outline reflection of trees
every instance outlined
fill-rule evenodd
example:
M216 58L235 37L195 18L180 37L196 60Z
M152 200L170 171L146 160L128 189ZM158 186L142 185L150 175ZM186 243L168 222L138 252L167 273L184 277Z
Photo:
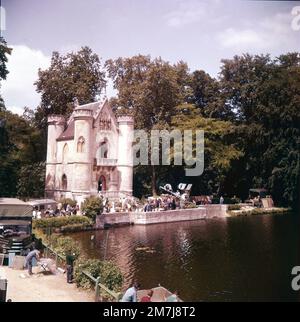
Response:
M199 243L207 244L214 235L220 242L226 239L226 225L216 225L216 223L209 221L196 221L191 222L183 222L143 226L139 225L114 229L109 230L106 257L109 261L110 259L120 267L125 278L125 282L124 289L135 277L141 282L143 288L155 287L160 283L164 286L172 290L176 288L183 290L191 283L190 281L196 279L195 274L198 275L199 263L202 263L202 256L199 256ZM106 236L107 231L96 232L96 242L92 253L97 253L96 257L103 259L105 251ZM209 247L200 251L202 255L204 250L204 262L211 263L210 258L215 256ZM137 251L136 247L148 247L155 250L154 254L144 251ZM90 241L86 246L90 245Z

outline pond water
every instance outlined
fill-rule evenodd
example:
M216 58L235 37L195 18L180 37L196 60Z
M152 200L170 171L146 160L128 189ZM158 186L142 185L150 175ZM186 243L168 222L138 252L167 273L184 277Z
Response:
M294 215L268 215L203 220L197 221L172 223L143 226L129 226L101 231L96 231L72 234L75 239L79 241L85 254L92 258L112 260L120 267L125 277L125 287L135 278L139 280L143 289L154 287L160 284L170 290L179 289L180 297L185 301L300 301L300 293L292 290L291 285L292 278L291 273L292 267L300 265L300 240L299 236L300 216ZM92 235L96 237L91 241Z

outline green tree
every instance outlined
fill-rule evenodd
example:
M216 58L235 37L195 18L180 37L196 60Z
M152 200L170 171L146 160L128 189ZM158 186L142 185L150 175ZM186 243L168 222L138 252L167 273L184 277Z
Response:
M11 54L12 49L8 47L6 42L3 37L0 36L0 83L1 81L1 80L5 80L7 75L9 72L7 68L8 56L9 55ZM5 105L3 99L0 94L0 111L5 109ZM0 87L1 89L1 84Z
M299 182L300 178L299 169L299 159L300 133L299 129L300 117L300 53L289 53L272 60L269 56L254 56L248 55L236 56L231 60L224 60L221 70L220 87L226 103L227 117L238 124L236 131L236 142L244 152L244 156L236 166L238 186L250 187L257 185L268 188L278 204L296 207L299 203Z
M27 165L22 166L18 172L17 191L17 196L23 199L36 198L40 198L44 196L45 178L45 162L39 163L34 163Z
M85 215L94 221L96 220L96 216L101 214L103 211L103 202L102 198L98 197L90 197L86 199L85 200L82 206L82 210Z
M105 74L102 68L100 60L97 54L93 53L89 47L82 47L77 53L69 53L64 56L57 52L53 52L51 61L51 65L46 71L39 70L39 77L35 84L37 88L37 92L41 94L41 104L37 109L35 117L41 128L46 128L46 119L49 114L60 114L69 116L73 109L74 97L78 99L79 104L89 103L95 101L105 86Z
M269 55L256 55L254 56L247 54L240 56L236 56L232 59L223 59L220 74L220 88L221 94L224 104L219 106L219 115L224 119L238 121L249 122L256 113L256 107L259 101L259 91L264 81L268 80L272 69L273 63Z
M149 133L153 129L158 129L162 124L167 125L171 123L171 119L176 112L175 107L182 102L187 94L185 86L188 79L188 68L186 64L182 62L172 65L170 63L158 58L152 60L150 56L145 56L139 55L129 58L119 58L115 60L108 60L106 63L109 77L113 80L114 86L118 91L118 96L113 102L115 107L121 107L118 112L123 114L128 113L135 117L135 128L145 130ZM152 194L156 195L156 183L157 171L159 171L159 167L153 165L149 174L152 179L151 188L152 186ZM142 173L146 170L143 167Z
M39 151L43 151L42 147L43 143L39 134L39 130L29 124L24 118L12 113L8 111L0 111L0 195L3 196L10 197L18 195L25 197L29 197L27 190L31 192L31 188L35 191L34 195L42 196L43 194L44 185L42 177L43 167L39 162L43 161L44 155Z
M221 117L222 113L220 107L224 105L223 101L220 94L219 82L208 74L201 70L196 70L190 75L188 85L190 89L189 95L186 101L195 105L200 110L202 115L206 117Z
M185 104L177 107L177 112L172 121L172 127L177 129L186 130L184 129L203 130L205 135L204 140L204 159L205 167L204 171L199 180L199 177L187 177L186 180L194 184L194 193L208 194L215 193L219 194L224 193L224 185L225 179L232 166L232 163L243 156L243 152L240 150L235 142L235 129L236 127L232 122L203 117L199 108L192 104ZM195 151L196 144L194 141L193 147Z

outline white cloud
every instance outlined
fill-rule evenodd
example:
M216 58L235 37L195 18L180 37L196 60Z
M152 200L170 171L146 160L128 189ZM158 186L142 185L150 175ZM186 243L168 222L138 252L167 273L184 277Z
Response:
M246 49L246 48L255 46L256 48L264 46L264 41L261 35L259 35L256 31L248 29L244 30L237 30L233 28L229 28L219 34L218 38L222 46L226 48L232 48L237 47L240 49Z
M240 51L249 50L257 51L260 50L271 52L275 50L285 51L286 49L293 50L299 50L299 42L297 36L291 27L291 16L287 14L278 13L272 16L266 17L260 21L252 22L241 28L228 28L217 34L217 39L223 48L229 48Z
M38 68L45 69L50 66L50 58L44 54L39 50L32 49L24 45L9 46L13 48L12 53L8 58L8 62L7 66L9 73L6 80L1 82L1 94L5 102L5 106L10 110L21 115L23 113L23 109L26 105L31 108L36 108L40 101L40 95L36 93L34 83L38 77Z
M292 32L291 25L292 16L288 13L278 13L273 16L266 17L259 25L266 30L271 31L276 34L288 34Z
M164 17L166 20L167 25L170 27L179 27L197 22L198 21L204 16L205 12L205 8L204 3L195 2L195 1L190 2L186 1L187 2L180 2L178 7L179 8L166 14Z

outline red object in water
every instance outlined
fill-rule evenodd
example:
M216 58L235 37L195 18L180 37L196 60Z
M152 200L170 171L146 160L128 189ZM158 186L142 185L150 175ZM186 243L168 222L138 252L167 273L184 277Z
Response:
M149 296L145 296L141 298L140 302L151 302L151 298Z

